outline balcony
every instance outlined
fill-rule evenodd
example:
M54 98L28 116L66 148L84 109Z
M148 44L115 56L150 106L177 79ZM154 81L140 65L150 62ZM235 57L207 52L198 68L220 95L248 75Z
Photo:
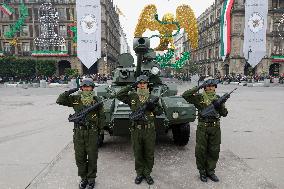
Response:
M4 51L3 54L5 56L10 56L14 55L14 52L10 51Z
M32 53L29 51L25 51L20 54L23 56L31 56Z
M284 12L284 7L272 7L269 9L269 13L279 13L283 14Z

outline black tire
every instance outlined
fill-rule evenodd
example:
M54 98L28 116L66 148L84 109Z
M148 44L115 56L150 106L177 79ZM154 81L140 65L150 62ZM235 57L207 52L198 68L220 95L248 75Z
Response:
M104 134L99 134L98 137L97 144L99 148L102 147L104 139Z
M187 145L189 140L190 134L190 127L189 123L184 123L186 124L173 125L172 128L173 139L175 144L179 146L183 146Z

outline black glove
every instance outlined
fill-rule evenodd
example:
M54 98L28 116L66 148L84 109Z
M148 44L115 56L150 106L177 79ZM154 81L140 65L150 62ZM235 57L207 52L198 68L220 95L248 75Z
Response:
M199 90L205 87L207 83L205 82L207 81L203 82L200 86L199 84L198 89Z
M220 108L220 104L216 102L218 101L215 100L213 101L212 102L212 103L215 109L219 109Z
M140 81L137 81L130 86L133 88L137 88L137 86L139 82Z
M65 94L69 95L79 90L79 88L75 88L71 89L67 91L65 91Z
M147 104L147 108L146 109L150 111L153 111L155 108L155 104L151 102L150 102L148 103Z

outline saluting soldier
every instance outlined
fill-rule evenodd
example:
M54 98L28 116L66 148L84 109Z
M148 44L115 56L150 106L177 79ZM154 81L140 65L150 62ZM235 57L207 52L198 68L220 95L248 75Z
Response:
M195 152L197 168L200 174L200 180L207 183L207 176L214 182L218 182L219 180L215 173L216 164L219 158L220 147L221 141L220 118L221 116L226 117L228 113L224 103L216 110L217 115L213 117L202 117L200 113L207 107L216 101L220 96L216 95L215 89L217 88L217 81L212 78L210 79L208 78L202 85L198 87L198 86L184 92L182 97L190 103L194 104L198 111L198 124L196 132L196 143ZM196 92L204 87L204 90L201 94Z
M135 183L139 184L145 179L148 184L151 185L155 182L154 181L150 174L151 174L154 163L154 152L156 136L154 120L156 115L161 115L163 111L161 106L157 103L155 104L151 104L146 108L145 114L146 120L133 121L131 129L131 138L135 159L135 168L137 175L135 179ZM136 111L140 107L142 106L150 99L154 96L150 95L149 84L149 78L145 75L140 75L137 79L136 83L130 86L128 86L120 90L116 95L117 99L129 105L132 111ZM134 87L137 90L133 90Z
M76 164L78 168L78 174L81 178L79 185L79 189L93 189L95 186L95 181L97 170L98 147L97 143L98 135L103 128L105 123L105 116L103 106L102 104L98 109L91 112L87 114L84 122L79 124L80 123L74 123L73 138ZM80 89L78 88L72 89L61 94L60 95L57 100L56 103L60 105L71 107L74 109L75 113L81 111L85 108L91 105L101 101L99 97L95 96L93 92L94 86L93 80L90 78L85 78L82 82L80 86L81 91L79 91L77 95L70 95Z

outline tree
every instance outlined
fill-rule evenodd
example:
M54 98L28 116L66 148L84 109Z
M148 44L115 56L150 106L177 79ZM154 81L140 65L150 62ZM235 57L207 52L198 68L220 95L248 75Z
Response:
M36 67L35 65L37 75L50 76L54 75L56 72L56 68L55 64L56 62L52 60L41 60L36 63Z

